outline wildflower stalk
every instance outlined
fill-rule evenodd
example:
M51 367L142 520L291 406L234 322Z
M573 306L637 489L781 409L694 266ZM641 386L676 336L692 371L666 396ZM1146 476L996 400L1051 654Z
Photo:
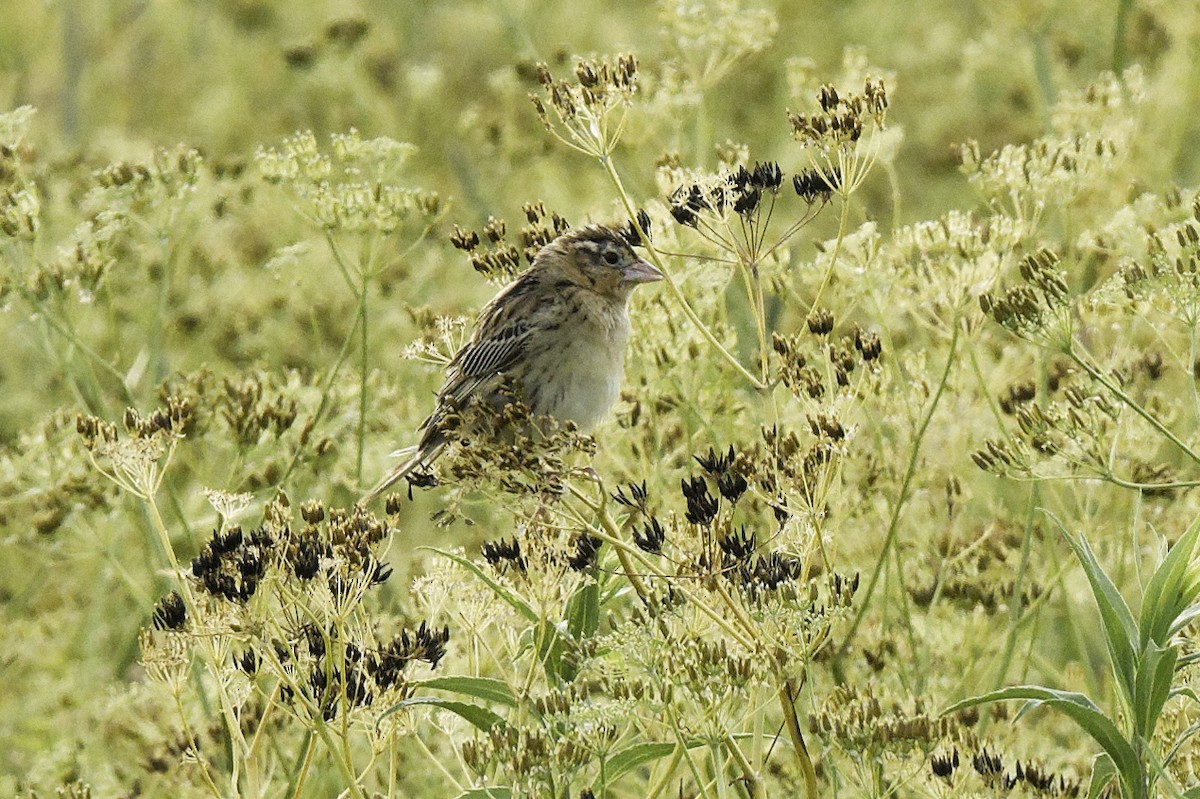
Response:
M1066 354L1095 380L1116 396L1136 413L1175 445L1195 463L1200 464L1200 454L1198 454L1180 439L1152 414L1147 411L1138 403L1098 369L1086 358L1082 356L1072 346L1067 349Z
M216 785L210 772L208 761L200 753L198 741L189 723L187 714L183 706L181 692L172 684L171 691L176 711L180 720L182 729L189 746L195 754L201 775L206 787L216 799L222 799L223 795Z
M346 789L354 799L366 799L366 795L358 783L358 778L349 759L348 748L344 750L331 737L328 726L320 715L320 709L311 715L312 725L324 744L346 785ZM348 744L343 735L339 737L343 737L343 744Z
M727 735L723 742L724 746L738 766L743 776L743 783L748 795L753 798L759 796L761 788L760 778L746 756L731 735Z
M805 794L808 799L816 799L819 794L815 770L800 728L795 708L796 692L790 681L785 680L779 688L779 701L784 717L784 721L797 758L805 785Z
M938 407L940 399L948 383L949 376L955 362L957 345L961 329L957 314L953 322L953 332L949 345L945 366L924 418L916 431L903 480L893 508L882 549L870 576L860 605L839 649L839 656L845 655L864 617L890 552L896 541L901 513L907 502L916 472L920 453L926 432Z
M831 277L844 240L848 224L849 200L848 196L843 196L841 206L841 214L839 220L838 232L834 247L831 253L829 263L814 295L809 311L810 314L818 307L822 295Z
M601 486L601 500L593 508L608 538L612 542L623 571L641 601L645 604L649 602L650 595L647 588L635 569L631 557L631 551L637 551L629 547L621 538L620 531L607 511L607 495ZM583 495L573 488L573 493L583 501L587 502Z
M659 780L647 788L646 799L657 799L671 783L675 775L675 771L684 755L686 748L684 744L677 740L675 748Z
M1034 514L1038 505L1039 485L1035 483L1031 486L1027 508L1027 514L1022 542L1021 558L1013 586L1009 626L997 671L996 679L992 690L997 690L1002 687L1014 654L1016 645L1016 633L1022 618L1022 612L1027 609L1022 605L1022 593L1032 547L1032 539L1034 527Z
M277 487L283 485L297 466L302 455L304 446L309 436L319 422L328 404L333 385L342 367L347 359L359 325L360 320L356 318L355 323L347 334L336 359L323 384L317 407L311 418L302 429L296 449L291 459L276 484Z
M302 759L300 765L288 787L287 796L291 799L299 799L304 787L308 772L312 764L317 740L311 730L305 730Z
M363 471L365 439L365 430L368 402L367 378L369 366L368 320L368 304L369 282L364 276L359 294L359 320L361 347L359 369L360 373L359 396L359 407L357 435L356 481L361 484Z

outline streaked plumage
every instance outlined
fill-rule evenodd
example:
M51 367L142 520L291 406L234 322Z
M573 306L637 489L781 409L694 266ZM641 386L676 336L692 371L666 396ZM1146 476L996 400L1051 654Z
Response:
M406 458L360 501L366 505L413 471L428 467L446 446L442 423L448 413L477 397L500 408L506 401L499 390L506 377L516 384L533 414L573 421L586 431L602 419L617 398L623 373L623 357L629 333L627 298L638 284L662 279L659 271L636 255L620 233L610 228L592 225L560 235L538 253L532 266L493 298L481 311L470 339L451 361L433 413L421 424L422 437Z

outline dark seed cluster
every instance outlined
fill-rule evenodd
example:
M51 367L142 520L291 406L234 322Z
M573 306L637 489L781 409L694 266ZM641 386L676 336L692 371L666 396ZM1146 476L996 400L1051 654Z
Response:
M191 571L200 588L210 595L232 602L245 603L253 597L268 571L285 579L294 579L302 583L322 578L336 597L346 593L350 581L360 580L368 587L385 582L393 571L373 554L387 533L387 527L361 508L325 510L318 502L308 502L303 509L304 527L294 531L290 525L267 522L247 534L238 526L216 530L191 563Z
M672 216L679 224L695 228L700 226L706 214L719 218L729 211L741 216L747 221L756 221L766 198L771 199L771 208L785 177L777 162L757 162L751 170L743 165L713 181L691 183L676 188L667 199ZM837 179L829 175L827 180L818 181L812 169L794 175L793 184L797 193L806 203L827 202L837 187Z
M780 358L778 372L779 380L797 396L818 400L835 387L827 385L824 371L809 363L822 356L832 365L836 388L845 388L852 384L852 375L861 364L867 366L868 373L879 364L883 354L882 340L877 333L867 332L856 324L849 334L836 339L831 338L837 324L831 312L824 308L815 308L805 323L809 332L825 341L823 353L799 335L772 334L772 348Z
M1040 796L1053 797L1077 797L1081 795L1082 787L1078 781L1049 771L1043 767L1031 761L1017 761L1012 772L1008 771L1001 756L985 747L975 753L972 758L972 767L988 787L1008 792L1012 791L1022 784ZM957 767L957 756L953 765Z
M819 111L811 114L790 113L789 120L794 137L807 146L814 146L823 150L851 148L860 140L867 122L873 122L877 126L882 126L888 105L886 89L881 80L867 79L862 92L842 97L832 85L827 84L821 87L818 97Z
M1026 257L1020 262L1019 273L1024 282L1010 288L1001 294L986 292L980 295L979 301L983 312L997 323L1021 336L1028 336L1040 331L1048 320L1065 307L1069 293L1064 271L1060 268L1058 256L1048 249L1044 249Z
M580 60L576 65L574 82L555 78L547 65L541 62L534 67L536 79L542 88L543 94L530 94L530 99L543 123L549 128L554 124L550 112L551 108L561 120L571 120L583 112L595 117L603 115L614 102L621 102L635 91L638 75L637 58L632 54L621 54L614 59Z
M503 539L485 542L482 547L482 556L488 563L497 568L510 567L522 573L526 571L527 566L524 556L522 555L519 541L515 537L510 541Z
M123 425L126 432L135 438L149 439L161 434L170 435L182 435L192 416L191 404L185 399L177 397L168 397L165 408L157 409L145 417L135 409L127 408L123 418ZM84 440L89 449L95 449L97 443L112 443L118 438L115 426L93 416L78 415L76 422L76 431Z
M178 592L172 591L164 597L157 603L152 618L153 626L159 630L176 630L182 628L187 620L187 613L183 598Z

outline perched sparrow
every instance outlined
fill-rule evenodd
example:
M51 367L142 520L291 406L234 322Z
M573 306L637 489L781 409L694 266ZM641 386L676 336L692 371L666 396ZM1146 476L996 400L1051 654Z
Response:
M636 285L663 279L660 271L636 255L621 233L607 227L593 225L561 234L538 253L531 267L483 307L469 342L451 360L434 412L421 424L422 437L417 445L396 454L409 457L391 471L359 503L367 504L414 471L429 467L448 442L442 424L448 413L477 398L499 409L509 401L501 389L507 378L516 387L533 415L548 415L588 430L603 418L617 397L623 373L623 359L630 328L626 302Z

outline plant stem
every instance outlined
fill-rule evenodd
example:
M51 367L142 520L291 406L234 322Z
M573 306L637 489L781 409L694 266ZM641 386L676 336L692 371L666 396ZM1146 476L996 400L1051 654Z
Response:
M1094 379L1115 395L1135 412L1174 444L1193 461L1200 464L1200 456L1151 414L1139 405L1136 401L1110 380L1097 368L1082 357L1072 347L1067 350L1066 354L1090 375Z
M788 733L795 750L805 784L805 794L808 799L818 799L818 787L815 770L804 740L795 711L795 691L790 681L784 680L779 690L779 699Z
M818 308L821 296L831 277L844 240L848 220L849 202L848 197L843 197L842 202L841 213L839 221L838 234L833 251L830 256L829 264L815 293L809 311L809 315Z
M838 652L839 658L847 652L856 632L864 617L891 549L895 544L901 513L908 499L915 474L924 437L948 382L949 376L955 361L957 344L961 326L956 317L944 369L925 416L915 434L907 467L890 519L883 547L864 592L862 602Z
M357 436L356 480L360 485L362 481L364 455L365 429L368 401L368 390L367 383L369 363L368 332L368 281L364 276L359 297L359 309L360 331L361 335L359 413Z

